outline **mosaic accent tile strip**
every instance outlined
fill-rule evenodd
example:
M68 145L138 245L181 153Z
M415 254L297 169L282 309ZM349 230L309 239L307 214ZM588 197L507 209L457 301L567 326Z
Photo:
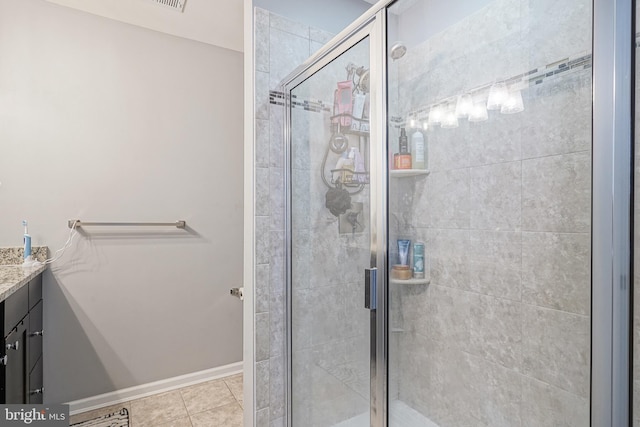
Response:
M320 100L298 100L298 96L294 95L292 97L293 100L292 103L293 108L300 108L308 111L317 112L330 112L331 108L322 101ZM282 106L286 105L285 104L285 96L283 92L279 91L271 90L269 94L270 100L270 104Z
M285 97L283 92L282 91L270 90L269 92L270 104L279 105L284 105L284 101Z
M546 65L542 67L538 67L517 75L511 76L503 81L509 86L512 85L520 84L525 88L535 85L541 84L546 80L571 72L589 69L592 67L592 53L586 53L573 58L564 58L558 61ZM292 108L298 108L313 112L331 112L331 107L321 100L308 99L310 100L299 99L294 94L292 97ZM427 115L431 106L453 101L456 95L433 102L427 106L423 106L409 113L409 115L420 117ZM285 95L282 91L272 90L269 93L269 102L274 105L285 106ZM488 91L493 83L487 83L467 91L469 94L473 95L483 91ZM405 126L405 120L399 117L391 117L390 122L397 127ZM640 39L636 43L636 47L640 46Z
M510 77L502 81L508 86L514 86L518 87L522 90L554 79L560 75L564 76L574 72L587 70L592 67L592 53L584 53L574 57L564 58L560 60ZM432 106L437 105L451 103L455 102L456 98L459 94L457 93L449 97L433 101L416 109L409 112L407 116L412 116L420 120L426 118ZM469 94L473 97L483 92L487 93L494 82L490 82L470 89L465 92ZM407 122L403 120L396 124L396 126L404 126Z

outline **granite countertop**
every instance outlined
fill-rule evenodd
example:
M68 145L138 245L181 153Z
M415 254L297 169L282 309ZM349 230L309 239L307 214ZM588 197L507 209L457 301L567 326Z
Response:
M0 248L0 302L4 300L42 272L47 268L46 264L32 267L22 267L23 257L23 248ZM43 261L47 258L48 251L48 247L32 247L33 253L36 260Z

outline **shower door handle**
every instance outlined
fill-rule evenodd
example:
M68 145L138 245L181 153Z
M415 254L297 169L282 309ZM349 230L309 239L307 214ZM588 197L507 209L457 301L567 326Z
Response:
M369 268L365 270L365 308L371 310L376 310L377 290L377 268Z

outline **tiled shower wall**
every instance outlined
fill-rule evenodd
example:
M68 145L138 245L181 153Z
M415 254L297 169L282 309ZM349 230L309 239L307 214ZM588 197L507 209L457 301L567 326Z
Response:
M279 82L332 37L325 32L287 19L259 8L254 8L255 115L255 268L256 273L255 294L255 361L256 425L260 427L276 427L285 425L284 315L285 305L284 242L284 158L282 128L283 124L283 107L270 102L269 90L276 90Z
M391 184L393 239L399 237L425 241L429 262L431 285L397 286L391 289L393 329L398 331L396 348L389 350L400 387L398 397L441 426L589 425L590 316L591 68L583 67L547 78L523 90L525 111L511 116L492 111L488 121L473 124L461 119L458 129L434 128L426 132L431 174L425 177L396 180ZM397 63L399 84L397 98L401 116L426 104L488 83L589 53L591 42L591 2L576 0L565 2L534 2L514 0L499 0L410 50Z

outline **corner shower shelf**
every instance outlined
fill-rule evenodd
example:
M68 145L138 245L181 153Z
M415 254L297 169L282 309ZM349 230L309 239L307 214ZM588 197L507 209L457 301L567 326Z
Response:
M409 279L403 280L399 279L391 278L389 279L391 284L400 285L427 285L430 283L430 279Z
M399 178L408 177L427 175L431 172L425 169L392 169L389 171L391 177Z

